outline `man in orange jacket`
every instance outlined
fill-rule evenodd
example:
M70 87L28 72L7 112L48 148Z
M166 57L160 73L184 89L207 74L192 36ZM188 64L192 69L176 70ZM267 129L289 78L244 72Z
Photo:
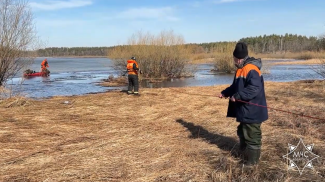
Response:
M42 72L46 72L46 70L49 66L47 60L48 59L44 59L42 63L41 64L41 70Z
M135 95L139 96L139 89L138 72L142 73L141 72L139 68L138 64L135 57L132 57L131 59L127 61L127 65L128 81L128 95L133 93ZM133 89L134 87L134 92L132 91Z

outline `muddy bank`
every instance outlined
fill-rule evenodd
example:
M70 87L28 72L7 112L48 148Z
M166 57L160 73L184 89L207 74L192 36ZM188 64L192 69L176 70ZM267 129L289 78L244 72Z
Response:
M126 86L128 85L128 81L127 77L123 76L117 77L110 76L112 77L106 78L108 79L103 79L98 85L105 87L119 87Z
M142 78L140 74L139 79L139 83L140 87L147 88L149 87L146 85L150 84L157 85L165 83L172 82L175 80L183 80L191 78L194 78L194 76L186 76L175 78ZM115 77L110 77L107 79L103 79L98 85L105 87L124 87L128 86L128 77L126 76L119 76ZM166 87L165 85L164 87Z

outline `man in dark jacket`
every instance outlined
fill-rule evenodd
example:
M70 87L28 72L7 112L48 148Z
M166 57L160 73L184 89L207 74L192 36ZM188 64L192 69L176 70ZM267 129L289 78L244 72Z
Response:
M237 134L240 140L239 148L244 154L244 164L249 165L254 165L258 163L260 156L262 142L261 144L261 123L268 119L268 111L266 107L266 102L263 77L260 70L262 65L261 60L248 56L248 51L246 43L238 42L233 53L234 62L237 68L237 70L232 85L222 91L219 97L222 98L230 98L228 107L227 116L236 118L236 121L240 123L237 129ZM256 104L260 105L262 106L257 106Z

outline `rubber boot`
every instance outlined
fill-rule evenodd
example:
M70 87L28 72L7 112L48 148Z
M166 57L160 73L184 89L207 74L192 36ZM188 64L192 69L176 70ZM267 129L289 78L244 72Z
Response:
M240 138L239 149L240 152L244 152L246 148L247 144L246 146L245 140Z
M246 148L245 153L245 159L246 157L244 164L244 165L248 166L252 166L258 164L260 156L260 154L261 150L259 149L254 149Z
M244 162L242 170L242 172L246 174L250 174L254 173L255 170L257 170L257 165L259 161L260 153L260 149L251 149L247 148L244 153Z
M247 145L246 144L244 139L240 139L239 146L238 145L238 150L234 151L233 156L238 157L239 157L243 160L241 161L244 161L243 156L244 158L244 153Z

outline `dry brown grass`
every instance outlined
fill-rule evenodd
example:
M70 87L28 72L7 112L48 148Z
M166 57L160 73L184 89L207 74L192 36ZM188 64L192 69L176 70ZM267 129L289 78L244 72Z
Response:
M213 57L215 61L215 69L221 72L229 73L233 72L237 69L234 64L233 59L233 51L235 47L236 43L230 43L220 47L218 48L220 49L216 49L216 51L213 55Z
M90 55L86 55L84 56L55 56L52 58L107 58L107 56L98 56Z
M320 64L322 64L323 61L320 59L308 59L310 60L298 61L291 61L279 62L273 63L271 64L280 65L306 65L317 64L315 65Z
M275 60L279 59L284 60L290 60L294 59L301 60L306 60L305 64L309 64L309 62L312 64L318 64L315 60L321 59L325 59L325 52L307 52L309 51L304 52L294 53L290 52L286 53L264 54L259 54L252 52L254 51L249 50L249 55L256 58L261 58L264 60ZM206 53L194 54L191 56L194 63L204 63L205 60L208 60L212 58L219 57L223 57L223 50L217 50L219 51L213 54L211 53ZM230 50L226 52L227 55L232 58L232 52L234 47L230 46ZM304 61L297 61L298 64L304 64ZM228 48L224 47L225 51L226 50Z
M296 52L298 53L290 52L285 53L265 54L254 54L258 57L263 58L280 59L296 59L301 60L318 59L325 59L325 54L324 50L323 52L303 51L305 52Z
M215 63L215 58L206 58L202 59L196 59L191 61L190 63L193 64L206 64Z
M199 64L214 63L214 70L220 72L231 73L236 71L237 69L234 64L233 59L233 51L235 47L236 43L231 42L229 43L222 45L224 46L215 47L213 53L205 53L195 54L191 56L192 58L191 64ZM262 60L263 62L262 70L261 70L263 74L269 73L269 71L271 64ZM249 51L249 56L257 58L261 58L254 53L250 50ZM199 59L195 56L199 56L200 59Z
M322 180L325 175L325 168L324 163L321 159L312 161L316 170L305 169L303 176L294 171L287 171L287 165L282 156L286 154L288 147L288 143L296 144L298 138L303 137L305 144L314 143L314 152L321 157L325 156L324 136L325 128L325 122L296 116L276 111L270 110L270 119L262 125L263 143L261 162L258 168L251 173L242 172L239 162L239 158L235 155L237 139L236 130L238 123L231 119L225 117L227 108L228 100L217 98L218 93L227 86L222 86L177 88L148 89L140 88L141 97L128 96L123 92L116 91L105 93L81 96L59 97L41 101L28 100L23 104L14 100L6 100L0 103L0 181L159 181L283 181ZM325 91L323 82L308 83L278 83L266 82L266 90L268 106L306 114L325 119L324 105Z
M203 52L205 53L194 53L190 54L190 58L192 61L192 62L196 63L198 60L198 63L202 63L200 62L207 59L208 60L215 57L215 53L213 52L207 53Z

